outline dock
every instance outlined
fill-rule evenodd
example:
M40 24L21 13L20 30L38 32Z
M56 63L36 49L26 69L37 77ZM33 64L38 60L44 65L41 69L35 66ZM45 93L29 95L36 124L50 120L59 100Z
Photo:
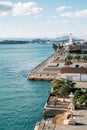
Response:
M50 63L55 61L58 57L60 55L59 52L57 52L53 54L45 60L40 64L37 66L32 70L31 71L28 76L27 79L32 80L53 80L55 77L56 79L57 73L56 71L51 72L49 71L44 71L45 67Z

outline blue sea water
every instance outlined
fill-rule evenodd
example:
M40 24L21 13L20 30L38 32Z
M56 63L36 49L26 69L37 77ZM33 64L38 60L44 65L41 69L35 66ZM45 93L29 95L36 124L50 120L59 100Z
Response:
M50 82L44 81L31 81L27 80L27 76L31 69L32 69L42 61L53 53L53 51L51 45L35 44L16 44L14 45L0 45L0 130L33 130L36 122L40 121L42 118L42 114L44 105L47 99L48 93L48 92L50 89Z

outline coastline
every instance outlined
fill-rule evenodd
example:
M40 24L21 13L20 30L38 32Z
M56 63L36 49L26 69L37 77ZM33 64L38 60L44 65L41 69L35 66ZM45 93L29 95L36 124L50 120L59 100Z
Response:
M77 130L78 129L78 125L80 130L81 129L84 128L84 130L87 128L86 125L87 125L85 121L84 123L84 118L86 118L85 113L87 111L86 108L83 112L83 108L79 111L80 110L75 110L74 108L73 113L72 119L71 117L70 120L64 119L64 121L70 121L66 123L71 123L66 125L68 125L68 128L65 124L64 126L64 122L57 124L52 123L53 117L57 115L60 115L60 113L65 113L69 112L69 109L68 108L70 101L69 102L65 101L67 102L64 104L63 100L61 101L63 102L59 101L60 102L62 103L57 106L59 107L57 109L55 105L49 107L48 103L46 101L45 107L44 105L43 117L42 121L39 123L37 123L34 130L46 130L50 129L51 130L63 129L70 130L68 129L73 129ZM59 57L63 57L64 59L64 51L62 48L62 50L55 53L49 57L40 64L37 66L32 70L31 71L27 78L29 80L47 80L51 81L58 78L58 71L57 66L54 65L52 66L51 71L49 71L50 69L45 69L48 67L50 68L50 66L51 63L54 64L56 63L57 64L60 63L60 61ZM85 125L86 126L80 126L79 125L80 123L81 125L81 123ZM78 117L79 116L79 112L81 116L82 114L82 118ZM47 101L50 99L49 94ZM64 106L67 106L65 109L64 110ZM63 58L62 60L61 58L61 63L62 63ZM62 106L60 109L59 106ZM67 105L66 105L67 103L69 104ZM83 82L82 85L83 87ZM57 59L57 63L56 62ZM77 86L79 86L78 84ZM81 88L82 90L82 87ZM79 122L78 121L79 119Z
M57 73L56 72L50 73L52 72L43 71L46 66L51 62L57 59L59 55L59 52L57 52L53 54L46 59L33 69L31 71L28 75L27 78L29 80L49 80L50 81L54 79L55 77L56 79Z

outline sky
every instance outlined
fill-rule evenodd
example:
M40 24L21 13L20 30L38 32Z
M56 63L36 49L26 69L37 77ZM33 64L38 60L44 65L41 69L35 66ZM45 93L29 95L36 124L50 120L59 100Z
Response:
M87 39L87 0L0 0L0 38L53 38L71 34L72 33L75 37Z

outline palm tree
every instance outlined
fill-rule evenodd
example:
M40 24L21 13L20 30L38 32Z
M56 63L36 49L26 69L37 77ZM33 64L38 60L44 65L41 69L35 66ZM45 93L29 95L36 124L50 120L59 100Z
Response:
M58 47L57 45L53 43L52 47L55 53L57 51Z
M63 44L58 44L58 48L59 50L63 48Z

